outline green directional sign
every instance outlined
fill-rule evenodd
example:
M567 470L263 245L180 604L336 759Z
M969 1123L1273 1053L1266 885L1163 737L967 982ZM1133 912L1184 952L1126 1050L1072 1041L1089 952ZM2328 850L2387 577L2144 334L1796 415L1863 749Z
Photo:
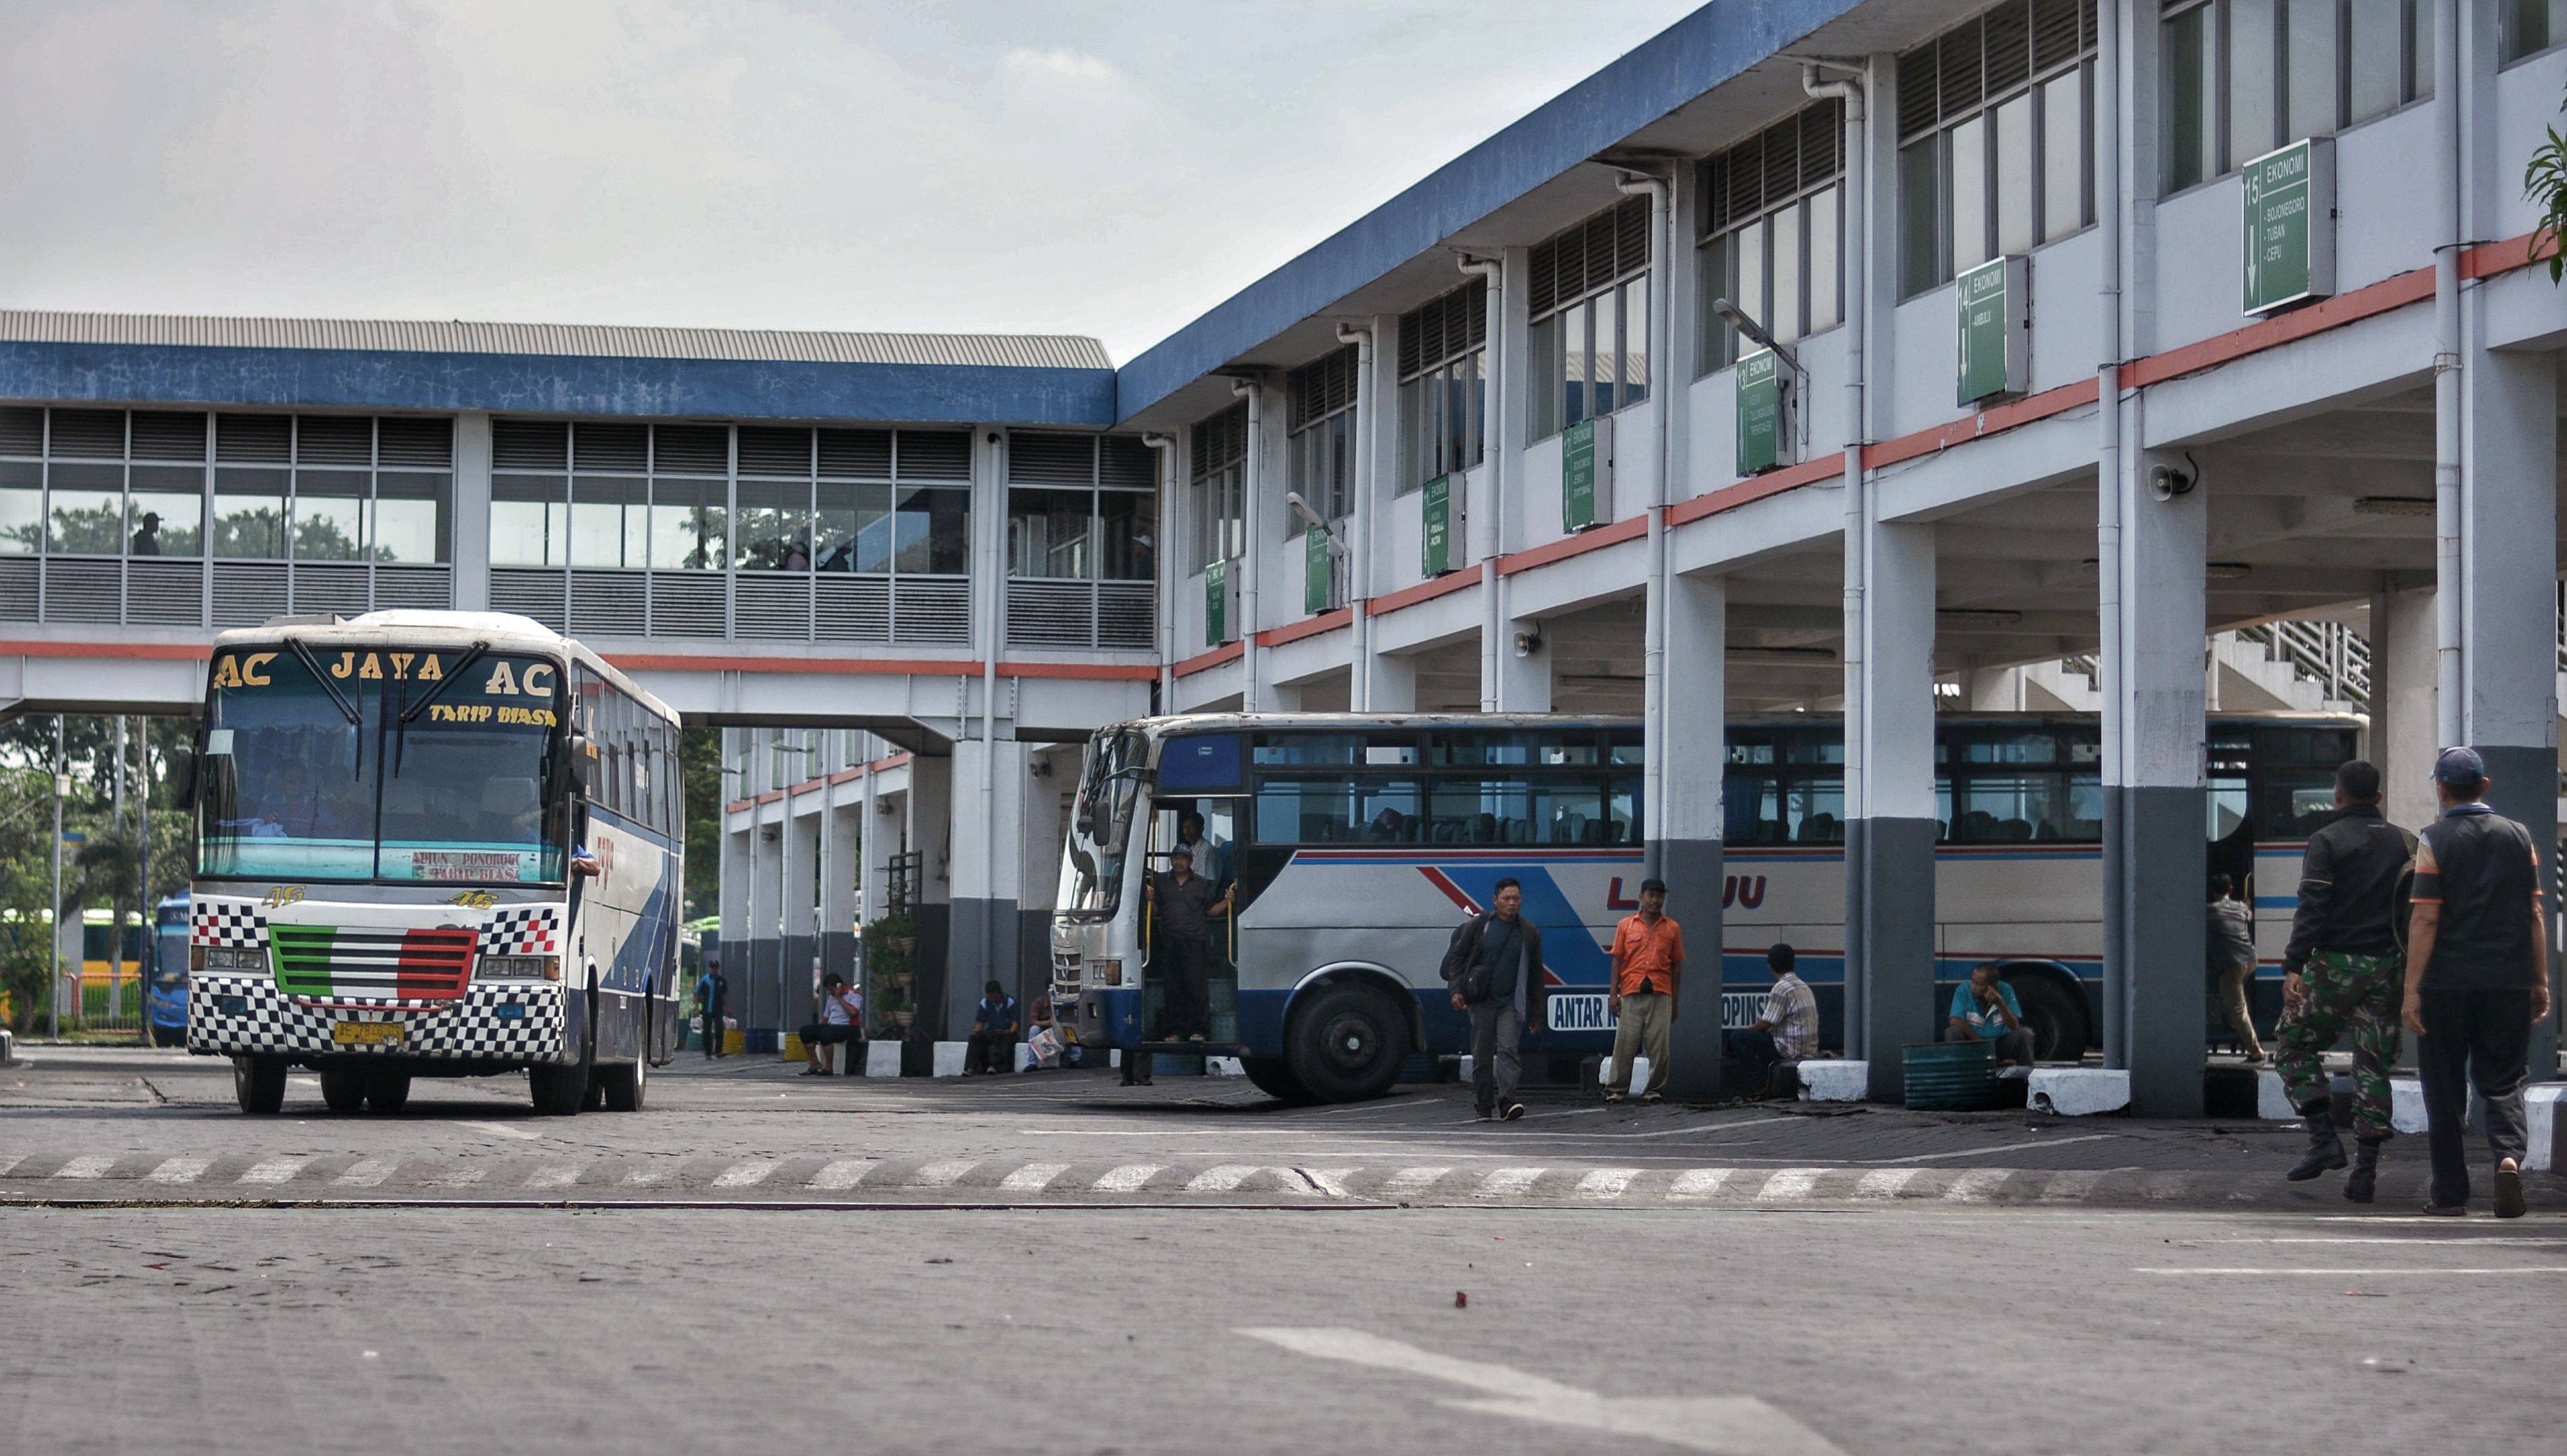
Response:
M1208 567L1206 573L1206 646L1217 647L1231 641L1230 618L1229 561L1214 561Z
M1305 613L1316 614L1329 610L1332 604L1332 541L1329 532L1314 525L1305 528L1304 599L1303 605Z
M1779 356L1770 349L1742 356L1735 367L1736 413L1736 472L1743 477L1791 463L1790 437L1785 422L1785 386Z
M2026 392L2029 388L2028 265L2024 257L2000 257L1960 273L1955 281L1958 310L1957 404L1966 405Z
M1452 510L1452 477L1448 474L1428 481L1421 490L1421 573L1429 578L1453 571Z
M1563 435L1563 518L1565 531L1576 532L1611 520L1610 479L1611 457L1611 422L1609 418L1590 419L1569 428Z
M2241 169L2243 253L2242 311L2253 315L2332 295L2334 288L2334 174L2331 139L2311 139L2292 144L2245 163Z

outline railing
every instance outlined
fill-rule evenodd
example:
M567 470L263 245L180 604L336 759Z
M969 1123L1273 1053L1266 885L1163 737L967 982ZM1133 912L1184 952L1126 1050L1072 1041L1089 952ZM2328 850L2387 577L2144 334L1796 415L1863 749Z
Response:
M2238 629L2237 639L2264 645L2269 660L2289 664L2298 678L2322 685L2326 699L2364 708L2370 703L2372 683L2371 649L2367 639L2347 625L2330 621L2286 620Z

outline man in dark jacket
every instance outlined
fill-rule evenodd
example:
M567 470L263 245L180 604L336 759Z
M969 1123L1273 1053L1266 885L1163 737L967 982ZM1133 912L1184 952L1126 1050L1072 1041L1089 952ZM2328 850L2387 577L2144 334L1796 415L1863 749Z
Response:
M2285 1177L2302 1182L2348 1164L2332 1115L2332 1084L2321 1058L2349 1026L2353 1039L2354 1120L2359 1160L2343 1191L2354 1202L2372 1202L2381 1150L2392 1133L2389 1071L2400 1055L2397 1010L2402 962L2395 923L2399 883L2414 858L2416 836L2386 821L2379 806L2381 775L2376 766L2357 758L2339 767L2334 787L2338 816L2313 834L2307 847L2292 933L2284 954L2285 983L2278 1065L2289 1098L2305 1118L2310 1147Z
M2442 752L2434 772L2442 814L2424 831L2417 858L2403 1019L2418 1038L2418 1063L2426 1115L2431 1174L2427 1214L2464 1215L2469 1194L2464 1142L2467 1093L2472 1082L2483 1101L2486 1136L2495 1158L2495 1215L2504 1219L2526 1212L2520 1169L2527 1145L2524 1100L2530 1030L2551 1009L2548 939L2536 847L2524 825L2497 814L2482 801L2489 782L2481 755L2465 746Z
M1518 1050L1524 1028L1543 1026L1547 993L1541 931L1522 915L1523 891L1516 877L1498 880L1491 913L1476 916L1456 931L1443 971L1455 1010L1467 1012L1472 1023L1473 1082L1478 1121L1521 1119L1526 1109L1515 1097L1520 1068Z

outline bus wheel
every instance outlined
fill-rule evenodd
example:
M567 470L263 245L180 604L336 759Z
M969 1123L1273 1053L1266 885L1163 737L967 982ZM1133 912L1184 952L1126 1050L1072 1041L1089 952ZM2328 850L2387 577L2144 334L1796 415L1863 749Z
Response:
M413 1079L409 1074L382 1070L368 1070L365 1079L365 1096L371 1111L379 1116L400 1113L406 1105Z
M585 1059L571 1064L541 1064L529 1068L530 1089L534 1113L546 1116L571 1116L582 1110L591 1082L591 1065Z
M2009 980L2023 1008L2023 1017L2032 1028L2036 1059L2072 1061L2082 1058L2090 1042L2087 1012L2082 996L2065 989L2047 975L2023 974Z
M635 1112L643 1109L646 1095L648 1064L647 1053L631 1063L606 1066L599 1069L598 1076L607 1110L619 1112Z
M353 1114L362 1109L366 1094L365 1073L361 1068L344 1066L325 1066L319 1073L323 1099L329 1110L337 1114Z
M169 1047L181 1045L184 1041L184 1029L160 1026L155 1024L152 1028L152 1041L156 1047Z
M284 1059L270 1056L236 1055L234 1059L236 1101L241 1111L248 1114L271 1115L281 1111L288 1069Z
M1341 984L1317 989L1296 1017L1286 1044L1289 1072L1311 1097L1330 1102L1356 1101L1380 1095L1394 1083L1405 1061L1404 1026L1397 1011L1380 992L1359 984Z
M1287 1057L1248 1057L1243 1059L1245 1074L1252 1084L1274 1097L1289 1103L1305 1103L1315 1100L1293 1075Z

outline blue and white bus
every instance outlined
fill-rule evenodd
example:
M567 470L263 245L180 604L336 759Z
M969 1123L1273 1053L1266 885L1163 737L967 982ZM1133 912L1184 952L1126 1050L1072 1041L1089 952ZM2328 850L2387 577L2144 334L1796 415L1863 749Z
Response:
M187 1048L232 1059L243 1112L279 1111L290 1066L313 1067L332 1111L399 1110L415 1077L527 1072L536 1112L641 1108L649 1069L670 1059L679 1033L677 957L684 828L676 715L585 648L525 618L503 615L390 610L356 618L284 618L219 636L212 654L206 714L180 785L198 812L199 858L190 907Z
M186 1020L189 916L189 898L183 893L162 899L155 908L146 1000L146 1020L149 1039L154 1046L175 1046L183 1043Z
M1454 925L1491 902L1499 877L1521 879L1552 970L1551 1023L1528 1032L1525 1052L1563 1075L1611 1044L1606 947L1642 876L1642 733L1636 721L1556 716L1280 714L1171 717L1109 726L1091 742L1074 804L1051 937L1053 996L1083 1043L1128 1051L1237 1054L1259 1086L1282 1097L1348 1101L1386 1091L1413 1054L1464 1050L1468 1022L1451 1009L1437 971ZM2100 729L2092 717L1957 716L1939 725L1938 775L1944 829L1936 876L1940 994L1989 960L2017 987L2044 1058L2082 1057L2100 1026L2101 865ZM1842 1045L1843 760L1841 726L1828 719L1732 723L1724 787L1727 874L1719 922L1706 913L1710 887L1677 886L1672 912L1695 923L1697 954L1723 940L1724 1020L1744 1024L1765 986L1764 948L1792 940L1824 1010L1823 1041ZM2304 836L2331 812L2331 772L2356 750L2357 719L2276 716L2211 724L2210 860L2254 893L2267 966L2278 964ZM1234 887L1237 915L1216 926L1207 1039L1162 1039L1163 992L1142 877L1164 867L1188 813L1205 820L1197 870Z

